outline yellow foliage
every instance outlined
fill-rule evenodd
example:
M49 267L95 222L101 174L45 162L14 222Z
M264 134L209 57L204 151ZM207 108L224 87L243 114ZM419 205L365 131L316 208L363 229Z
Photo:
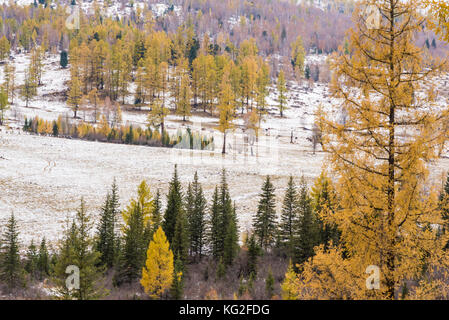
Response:
M322 142L333 172L338 178L335 191L338 196L338 204L334 210L323 210L321 214L324 220L334 222L341 233L342 248L316 248L316 256L300 266L303 271L291 284L299 298L314 299L397 299L400 286L407 280L420 281L410 291L410 298L428 297L443 297L447 295L447 286L443 285L449 265L447 254L443 249L448 239L447 234L439 235L435 227L442 224L436 192L427 186L428 163L438 157L438 149L446 140L445 124L449 119L449 110L438 108L434 100L435 95L419 95L424 91L423 80L428 83L440 74L444 64L434 61L415 45L414 34L420 31L424 18L416 10L415 4L410 1L391 2L386 0L373 2L367 0L360 3L354 13L357 25L350 33L349 45L350 55L346 54L343 49L332 58L333 79L332 90L334 97L341 99L343 107L348 114L345 124L321 111L319 124L322 132ZM378 29L370 29L360 17L362 5L373 4L379 8L382 17L395 16L395 20L383 18ZM366 268L372 265L378 266L380 273L380 289L366 290ZM383 41L388 38L393 41Z
M173 254L169 247L169 243L161 227L160 226L155 233L152 240L149 245L147 253L147 257L145 266L142 270L142 278L140 282L147 294L154 299L161 298L165 291L172 285L174 269L173 260Z
M134 209L138 203L143 213L143 217L145 225L150 220L151 214L154 207L153 205L154 201L149 186L144 179L138 187L137 192L137 199L131 199L130 204L126 208L126 209L122 211L122 216L126 225L130 216Z

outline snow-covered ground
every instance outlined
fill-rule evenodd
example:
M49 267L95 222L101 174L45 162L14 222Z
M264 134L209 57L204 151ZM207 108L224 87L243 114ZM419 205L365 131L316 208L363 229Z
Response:
M114 177L119 185L122 207L135 193L140 180L147 179L154 192L157 187L166 195L175 163L179 165L179 174L184 187L193 179L194 172L198 171L200 181L203 185L209 201L215 185L219 184L222 167L227 169L231 196L236 202L241 231L248 228L256 209L259 191L265 175L270 174L276 187L280 203L289 174L299 177L303 174L310 182L320 173L323 154L318 153L314 155L309 151L305 151L280 141L278 153L275 158L260 147L260 157L252 156L250 152L231 152L223 158L220 152L192 151L101 143L31 135L14 131L6 131L3 127L0 136L0 225L4 225L12 210L20 223L22 239L28 243L32 238L36 241L44 235L52 241L58 239L68 217L72 217L82 195L86 201L90 212L96 216ZM257 142L253 149L256 155ZM276 149L274 144L270 150Z

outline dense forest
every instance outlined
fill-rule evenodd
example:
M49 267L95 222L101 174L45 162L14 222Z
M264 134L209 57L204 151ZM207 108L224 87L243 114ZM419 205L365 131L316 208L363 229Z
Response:
M434 83L448 72L446 48L449 9L443 2L377 1L374 5L380 14L379 26L371 29L364 16L364 8L372 2L332 1L322 5L269 0L239 1L172 1L164 6L163 14L154 13L161 3L155 1L87 2L38 0L29 5L2 4L0 22L0 59L5 77L0 89L1 125L9 105L19 96L29 109L43 84L43 63L49 54L59 55L59 67L70 75L61 103L67 103L73 113L53 120L25 116L21 128L26 133L113 143L170 147L187 140L186 148L210 151L216 141L203 132L170 133L165 129L167 115L176 115L180 125L196 114L215 119L223 138L220 156L226 157L226 135L236 127L237 120L243 120L244 126L260 134L261 123L268 114L268 97L273 94L280 120L288 109L287 95L292 83L325 83L346 117L338 119L319 106L314 116L313 143L321 145L329 171L323 171L310 188L304 179L289 178L279 212L272 178L268 174L257 192L257 210L251 213L251 227L246 231L239 223L239 201L231 198L225 167L211 198L207 199L196 172L189 183L182 185L176 164L166 195L156 181L141 181L133 198L123 205L118 196L119 186L114 179L98 213L87 209L82 193L74 219L69 219L58 242L49 244L44 236L37 244L20 242L21 226L12 212L2 234L0 257L0 286L8 298L103 299L449 299L449 232L449 174L442 188L429 181L429 168L447 152L449 113L446 102L442 103ZM147 112L145 127L136 127L122 122L122 110ZM13 61L18 54L27 54L23 83L17 83ZM374 268L381 275L379 286L367 284L367 273ZM68 27L66 23L79 4L79 26ZM79 283L67 283L69 270L79 275ZM325 63L306 59L308 55L326 55Z

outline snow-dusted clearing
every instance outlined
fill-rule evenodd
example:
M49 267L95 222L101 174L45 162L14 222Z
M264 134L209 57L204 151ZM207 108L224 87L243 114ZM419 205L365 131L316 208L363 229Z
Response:
M179 163L179 174L184 186L193 179L193 173L197 171L209 200L215 185L219 183L222 168L228 169L228 180L232 197L236 201L241 230L245 230L250 224L252 214L256 211L257 196L265 174L272 175L280 199L289 175L299 176L303 175L310 180L320 173L323 154L313 154L293 147L281 149L276 160L262 156L258 159L254 157L230 154L223 158L219 152L213 153L202 151L183 151L171 149L99 143L14 133L6 133L3 127L0 135L1 147L0 156L0 224L4 223L13 210L20 224L22 239L27 243L32 239L37 240L43 236L53 241L59 238L66 222L74 213L79 202L80 196L84 196L90 212L97 216L105 195L115 177L120 188L121 203L123 207L135 193L138 183L145 178L155 191L156 186L166 194L175 163Z

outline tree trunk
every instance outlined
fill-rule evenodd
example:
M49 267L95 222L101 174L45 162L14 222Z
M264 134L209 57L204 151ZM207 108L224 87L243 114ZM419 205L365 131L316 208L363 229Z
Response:
M223 138L223 143L222 154L226 154L226 134L225 132Z

